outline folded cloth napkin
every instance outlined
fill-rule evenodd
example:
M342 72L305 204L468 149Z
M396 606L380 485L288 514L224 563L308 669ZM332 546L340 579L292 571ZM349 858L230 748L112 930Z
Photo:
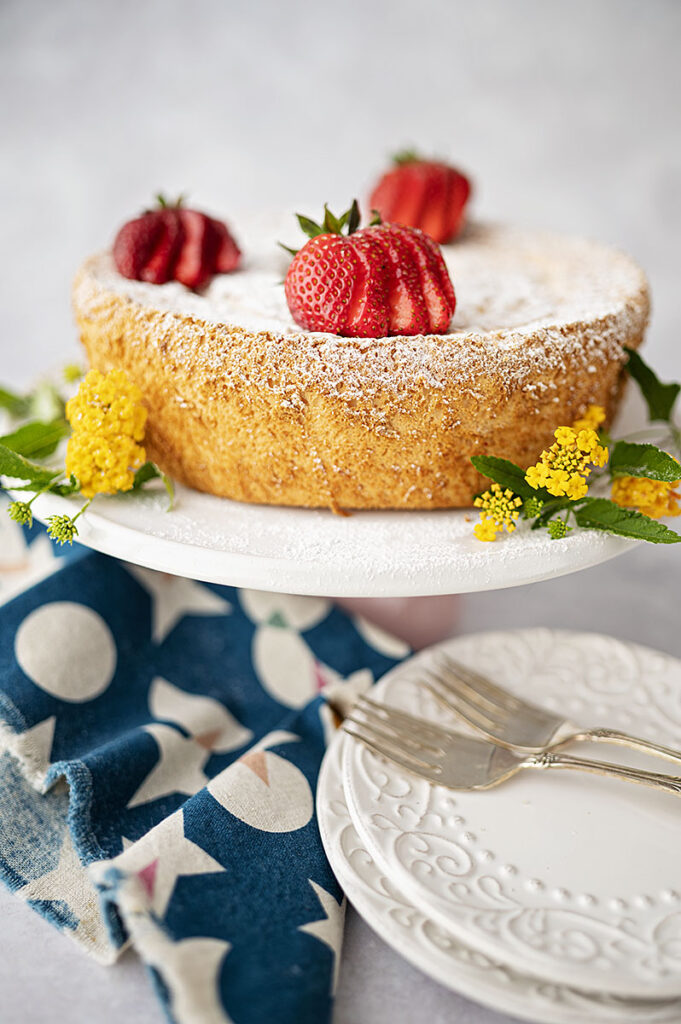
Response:
M129 941L147 965L168 1016L179 1024L308 1024L329 1019L342 937L344 898L323 853L314 808L316 781L325 746L337 723L323 694L330 686L366 687L408 653L404 644L320 598L296 597L202 584L137 568L79 547L54 549L41 527L19 528L0 507L0 714L0 877L14 892L103 963L111 963Z

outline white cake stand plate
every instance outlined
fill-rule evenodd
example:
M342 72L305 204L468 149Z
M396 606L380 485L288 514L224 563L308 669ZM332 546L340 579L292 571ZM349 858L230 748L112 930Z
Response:
M590 567L626 551L636 543L593 531L575 531L563 540L552 541L544 531L532 531L523 523L513 535L504 535L492 543L480 543L472 534L477 515L463 510L416 512L392 511L360 512L344 518L324 510L295 509L242 504L178 487L175 507L168 512L165 491L98 499L78 522L80 543L131 563L198 580L263 590L334 597L399 597L461 593L509 587L543 580ZM44 522L51 514L75 513L81 501L44 494L34 505L35 516Z
M591 567L626 551L638 543L594 531L575 531L562 540L552 541L545 531L531 531L526 523L492 543L479 542L472 533L478 514L467 510L409 511L365 511L342 517L325 510L250 505L219 498L178 486L175 507L169 512L164 488L129 495L99 497L78 522L80 542L94 549L139 565L202 581L270 591L333 597L403 597L452 594L504 588L541 581ZM35 502L34 513L43 523L51 514L73 514L81 500L45 494ZM631 389L618 419L617 434L644 422L640 401Z

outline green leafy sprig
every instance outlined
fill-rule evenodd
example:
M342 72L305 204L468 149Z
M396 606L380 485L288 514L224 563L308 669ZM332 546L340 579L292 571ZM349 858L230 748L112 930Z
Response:
M563 539L575 526L658 544L673 544L681 542L681 535L658 520L634 509L623 507L608 498L588 495L576 500L565 497L556 498L543 488L533 488L527 481L524 469L508 460L492 456L474 456L471 461L481 474L523 499L522 517L532 522L532 529L546 529L552 539ZM601 440L610 444L610 458L605 472L612 481L625 476L672 484L681 478L681 467L674 455L651 443L639 443L628 439L612 440L601 435ZM627 371L638 386L646 403L650 420L667 424L669 445L676 455L681 455L681 434L673 419L674 407L681 389L678 383L663 383L635 350L627 349Z
M63 462L57 463L53 458L61 442L70 435L71 429L65 418L65 401L52 383L42 384L33 392L25 396L16 394L5 388L0 388L0 408L8 412L15 422L14 429L0 437L0 475L14 492L27 492L27 500L17 499L10 503L8 510L11 519L22 525L31 526L33 521L33 504L43 494L50 493L63 497L80 493L80 484L76 477L65 473ZM71 544L78 533L76 522L93 500L89 498L73 517L66 514L49 517L47 521L48 535L60 543ZM135 473L132 492L137 492L151 480L160 479L165 487L171 508L174 501L174 489L172 481L152 462L146 462ZM52 419L29 418L33 412L41 409L54 414ZM77 380L75 368L69 367L68 380Z

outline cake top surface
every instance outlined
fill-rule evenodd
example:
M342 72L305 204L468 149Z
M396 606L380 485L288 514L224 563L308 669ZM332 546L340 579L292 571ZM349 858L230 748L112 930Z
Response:
M471 225L459 240L441 248L456 290L457 308L447 335L457 337L494 335L498 342L506 338L512 343L538 331L578 323L589 323L605 317L646 317L647 289L644 273L627 255L600 243L576 237L496 225ZM279 235L255 225L240 238L246 255L242 270L216 276L200 295L175 282L159 285L125 279L116 271L110 251L93 256L85 268L100 287L130 299L136 304L165 312L188 315L210 323L230 325L251 332L264 332L286 336L306 334L293 320L288 309L283 286L288 257L275 246L274 238L291 235L285 227Z

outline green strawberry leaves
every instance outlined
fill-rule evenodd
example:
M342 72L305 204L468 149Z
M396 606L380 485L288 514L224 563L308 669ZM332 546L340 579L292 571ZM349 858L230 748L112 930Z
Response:
M635 350L625 347L628 357L626 369L631 377L635 380L648 407L649 419L654 420L670 421L675 403L678 395L681 390L681 385L677 383L663 383Z

